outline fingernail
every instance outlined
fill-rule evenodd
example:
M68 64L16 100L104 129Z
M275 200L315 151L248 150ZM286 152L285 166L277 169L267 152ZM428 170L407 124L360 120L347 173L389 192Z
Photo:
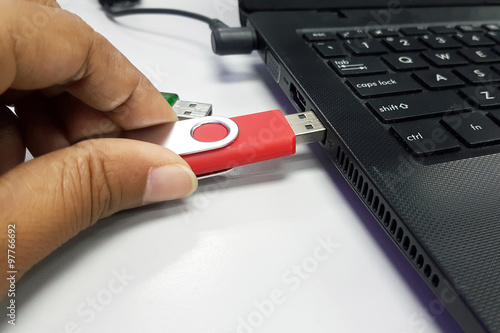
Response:
M146 204L159 202L177 199L185 197L193 193L197 187L197 179L193 172L188 168L182 165L176 164L171 164L158 167L152 169L149 174L143 201Z

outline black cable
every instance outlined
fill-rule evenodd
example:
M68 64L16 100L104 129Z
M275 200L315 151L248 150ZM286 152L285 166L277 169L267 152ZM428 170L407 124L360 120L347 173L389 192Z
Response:
M101 3L107 14L113 17L117 17L130 15L143 14L168 14L182 16L202 21L210 25L215 19L213 19L203 15L191 12L180 10L175 9L159 8L135 8L115 10L107 3L105 1L101 2Z
M230 28L220 20L212 18L199 14L183 10L162 8L131 8L141 0L99 0L99 1L110 20L116 17L141 14L163 14L176 15L198 20L207 23L212 31L212 46L213 52L219 55L240 54L245 54L250 53L256 48L256 36L253 30L246 28ZM115 10L113 6L117 4L121 5L122 9ZM130 8L122 8L127 5Z

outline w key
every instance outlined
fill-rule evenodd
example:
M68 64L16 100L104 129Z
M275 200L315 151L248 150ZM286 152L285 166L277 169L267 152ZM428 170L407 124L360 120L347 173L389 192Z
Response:
M431 51L427 51L422 53L424 57L428 59L432 64L439 67L444 66L450 66L463 65L467 64L467 61L461 57L454 51L440 52Z

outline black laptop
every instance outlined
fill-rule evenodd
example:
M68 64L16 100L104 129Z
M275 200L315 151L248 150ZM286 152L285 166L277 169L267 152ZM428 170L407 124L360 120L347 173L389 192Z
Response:
M327 139L322 143L332 161L392 240L466 332L500 332L500 1L437 0L240 0L241 23L254 28L259 40L258 50L271 75L299 111L313 110L328 129Z

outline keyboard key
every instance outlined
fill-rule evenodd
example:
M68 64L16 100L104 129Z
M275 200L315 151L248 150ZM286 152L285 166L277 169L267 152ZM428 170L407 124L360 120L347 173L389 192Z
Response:
M398 31L396 31L392 29L377 29L375 30L371 30L370 33L373 37L384 37L382 38L389 37L395 37L399 36L397 32Z
M476 147L500 142L500 128L491 119L479 112L474 112L470 113L466 113L457 115L451 115L443 117L443 123L453 131L459 138L463 140L466 145L472 147Z
M445 91L441 92L433 92L410 95L394 96L381 98L370 100L367 104L372 111L384 122L393 122L410 119L456 112L470 110L471 107L466 103L453 91Z
M409 149L417 156L428 155L460 149L458 141L440 124L438 120L430 119L425 119L411 122L393 125L392 130Z
M454 34L458 31L452 26L437 26L433 27L429 27L429 30L433 32L435 34Z
M481 26L483 27L483 28L489 31L500 31L500 26L497 24L485 24Z
M324 32L318 31L320 32L315 32L307 33L303 34L304 38L309 41L311 42L320 41L326 41L335 40L335 37L333 33L328 32Z
M486 63L499 62L500 60L500 56L488 49L464 49L459 52L471 61L475 63Z
M434 49L438 49L459 48L463 46L451 37L453 36L445 36L439 35L441 36L429 35L425 35L420 37L421 42L422 41L429 46Z
M386 73L387 69L381 62L378 58L374 57L361 57L357 58L349 58L334 60L330 60L329 63L340 76L351 76L369 74L382 73Z
M384 39L384 43L392 49L397 52L408 52L425 50L427 48L416 39L412 37L403 37L399 38L389 37Z
M455 35L455 38L467 46L473 47L486 46L490 46L496 44L489 38L487 38L485 34L473 33L469 33L471 34L459 34Z
M420 86L409 76L407 75L397 73L395 74L389 74L356 78L349 78L347 81L362 98L403 93L416 92L421 90Z
M438 67L463 65L467 64L467 61L461 57L454 51L439 52L431 51L426 51L421 54L430 61L434 65Z
M313 46L322 57L325 58L344 56L348 54L347 53L346 51L339 43L335 42L322 42L318 43L315 43Z
M428 32L426 28L422 27L410 27L406 28L400 28L399 31L403 34L407 36L416 36L428 34Z
M352 39L345 42L345 43L348 48L357 55L361 55L378 54L387 53L388 51L382 44L381 42L375 39Z
M500 65L495 65L491 66L492 69L497 72L500 73Z
M500 110L492 110L490 111L489 111L488 115L494 119L499 125L500 123Z
M385 62L389 64L390 67L396 71L400 71L420 69L425 69L429 67L428 64L419 57L418 54L413 53L411 54L391 54L383 55L382 58Z
M349 39L364 38L368 37L364 31L362 30L351 30L347 31L344 31L338 32L338 36L343 39Z
M455 70L459 75L461 77L471 84L483 84L496 82L500 82L500 75L491 70L488 66L468 66L466 67L462 67Z
M418 80L422 82L428 88L433 90L446 88L463 86L464 82L451 72L451 70L441 69L433 69L431 70L419 71L414 73Z
M460 89L460 93L466 97L470 101L474 104L478 106L482 109L494 108L500 106L500 91L496 87L490 86L479 86L475 87L468 87Z
M486 36L491 39L497 43L500 43L500 33L495 31L491 31L487 33Z
M480 27L468 25L458 25L456 28L461 31L465 33L476 32L481 32L483 31Z

